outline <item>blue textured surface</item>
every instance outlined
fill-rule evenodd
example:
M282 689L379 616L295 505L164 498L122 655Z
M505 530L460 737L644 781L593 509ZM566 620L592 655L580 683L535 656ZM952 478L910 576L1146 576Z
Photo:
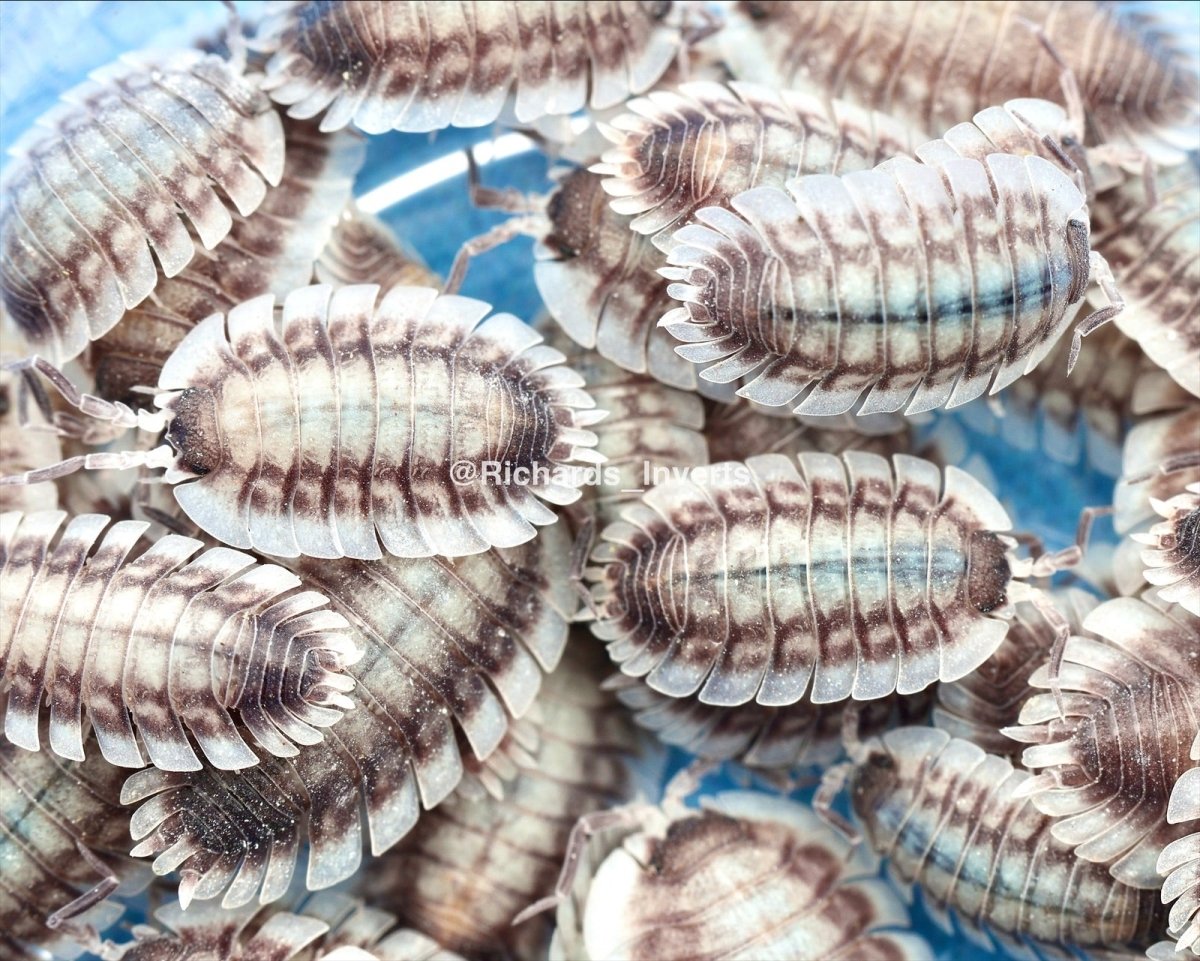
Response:
M84 79L89 71L136 47L181 47L200 36L212 36L224 22L225 12L217 2L102 3L96 2L4 2L0 2L0 147L6 149L63 92ZM983 457L997 481L998 492L1020 529L1040 535L1051 549L1071 544L1079 510L1085 505L1110 502L1113 481L1095 471L1056 464L1037 451L1023 452L963 425L970 453ZM461 243L504 219L504 214L473 209L468 202L464 177L457 176L381 211L380 216L439 273L446 273ZM491 130L450 130L431 136L393 134L372 139L356 192L360 195L422 165L446 158L493 135ZM462 292L530 320L542 309L531 272L530 240L522 238L474 261ZM485 183L542 193L550 189L545 156L531 152L484 167ZM963 938L947 936L933 924L916 899L913 926L927 937L942 961L993 958ZM719 773L704 781L707 792L741 786L728 773ZM1197 3L1160 4L1195 21ZM675 751L668 771L678 770L688 759ZM253 13L261 3L238 3L243 13ZM1102 539L1112 534L1106 523L1100 523L1096 534ZM1195 45L1200 31L1191 31L1185 42ZM812 787L796 793L801 799L811 797Z

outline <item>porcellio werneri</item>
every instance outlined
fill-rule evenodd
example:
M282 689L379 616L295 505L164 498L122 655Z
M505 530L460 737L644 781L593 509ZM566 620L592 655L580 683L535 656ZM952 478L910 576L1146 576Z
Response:
M295 289L312 283L314 267L350 194L354 178L364 160L366 145L362 138L349 132L332 135L319 134L311 122L284 120L286 158L279 184L269 189L263 202L246 218L235 212L231 232L210 252L200 251L178 275L160 281L148 299L125 315L119 324L90 346L85 358L101 398L137 403L129 388L156 383L164 362L190 329L212 314L227 312L240 302L271 292L281 299Z
M1061 716L1055 694L1042 690L1025 702L1018 723L1004 732L1027 746L1021 758L1025 768L1036 774L1018 792L1053 821L1050 831L1055 840L1073 848L1080 858L1105 865L1114 878L1135 887L1157 889L1162 885L1155 865L1162 849L1187 831L1167 821L1168 800L1176 781L1191 765L1188 752L1200 722L1200 620L1178 608L1161 611L1140 598L1116 598L1098 607L1083 620L1084 635L1072 636L1065 647L1057 681L1063 707ZM1030 679L1035 688L1049 688L1048 668L1041 668Z
M1031 562L1014 560L1001 533L1011 527L1007 513L978 481L952 465L943 472L930 462L899 453L892 460L852 450L841 457L811 451L794 459L774 454L718 465L654 488L604 531L586 572L597 617L591 626L625 674L640 678L660 693L728 707L753 701L768 706L881 698L895 691L906 694L969 674L996 650L1007 632L1006 604L1037 593L1018 578L1032 570Z
M148 452L85 455L29 475L0 478L1 484L52 478L82 467L164 466L178 502L192 522L224 544L284 557L462 556L527 541L558 516L544 502L567 504L580 497L573 467L597 461L595 434L584 428L605 416L582 389L583 382L532 329L509 314L489 314L488 304L423 288L396 287L382 295L373 284L338 288L316 285L293 291L282 304L282 325L275 320L273 296L259 297L198 324L165 362L155 396L156 414L75 397L76 405L122 427L165 425L167 443ZM72 389L57 376L65 396Z
M141 804L130 822L138 856L155 854L154 870L161 875L179 869L184 902L221 896L225 907L278 900L289 888L303 844L308 842L307 887L320 890L350 877L361 865L365 823L373 855L390 849L418 823L420 812L444 801L463 781L468 763L497 764L495 772L475 771L477 779L505 776L513 762L503 756L515 721L534 704L544 673L553 669L562 654L578 599L569 583L557 574L570 569L572 544L564 523L544 528L533 541L452 561L440 558L329 561L303 558L293 563L305 583L325 593L356 630L365 655L346 670L356 683L351 698L357 706L326 732L326 742L288 759L262 756L259 765L241 771L170 773L149 769L130 776L122 800Z
M1143 534L1135 532L1131 537L1149 547L1141 552L1145 579L1157 588L1155 593L1164 602L1178 604L1193 615L1200 617L1200 482L1188 486L1183 492L1164 502L1152 502L1163 519Z
M934 0L790 3L785 0L747 0L738 4L722 42L725 58L735 76L750 81L802 88L823 96L840 98L898 117L932 134L984 107L1016 97L1060 98L1064 69L1074 74L1093 143L1116 141L1136 146L1159 162L1180 162L1185 152L1200 147L1200 96L1193 64L1154 15L1136 5L1050 0Z
M452 797L425 815L411 834L394 850L368 865L355 890L363 897L398 913L402 922L425 933L446 948L474 957L511 957L531 960L543 957L550 937L550 916L541 915L514 926L513 920L527 907L553 891L575 822L582 816L632 800L635 784L631 766L640 742L626 713L598 687L604 668L603 652L583 633L570 641L562 663L548 676L529 719L538 739L528 762L504 788L503 799Z
M1167 818L1171 824L1187 823L1192 832L1172 842L1161 853L1157 867L1164 880L1162 895L1164 903L1174 902L1169 919L1168 932L1175 944L1161 942L1150 949L1149 956L1156 961L1176 961L1175 950L1197 954L1200 947L1200 829L1200 730L1198 730L1190 754L1193 765L1179 777L1172 792Z
M608 852L600 863L587 865L577 876L574 896L561 905L551 958L583 961L706 958L786 958L813 961L854 958L881 961L917 961L931 956L930 947L917 935L906 930L910 922L903 905L876 873L862 848L852 853L847 843L806 808L794 802L765 795L733 792L702 798L699 812L668 801L662 809L643 809L635 824L600 835Z
M1105 866L1078 857L1069 845L1053 837L1053 818L1038 811L1020 790L1033 776L972 744L933 728L911 727L888 732L853 748L852 806L871 847L885 858L889 874L901 885L920 884L930 915L949 932L953 913L962 932L989 951L999 942L1018 957L1059 948L1119 952L1141 952L1160 937L1167 919L1157 891L1133 888L1113 878Z
M651 0L593 0L564 4L535 0L513 3L446 4L424 0L355 0L334 4L302 0L286 4L263 23L257 39L271 53L262 87L294 117L309 118L323 112L321 130L334 131L352 122L368 133L431 131L450 126L473 127L489 125L507 113L523 124L553 114L569 115L586 107L605 108L652 87L682 49L681 4Z
M93 749L83 763L65 761L48 752L28 752L0 738L0 922L0 951L8 958L28 957L36 947L51 952L55 958L73 958L98 942L97 934L122 914L121 906L105 898L114 892L129 896L149 882L149 872L127 855L130 811L120 807L120 789L127 772L105 763Z
M162 277L174 277L188 265L200 245L210 250L229 233L234 221L228 205L244 216L255 210L284 172L283 127L268 98L221 58L192 51L131 54L92 75L90 80L63 95L59 108L48 113L13 148L16 157L4 174L0 221L0 293L15 325L38 353L60 364L78 355L150 294Z
M148 524L92 514L68 518L64 511L0 514L0 675L3 681L4 737L31 752L40 748L39 720L48 713L50 750L64 757L83 761L85 732L89 726L104 758L119 767L142 767L149 762L167 771L199 770L202 765L193 743L210 764L226 770L258 763L242 732L247 730L262 750L285 757L297 753L296 744L315 744L351 703L344 696L354 682L342 672L359 656L344 617L326 608L327 599L316 591L297 591L301 581L293 573L221 546L197 555L203 545L194 539L169 534L142 550L138 544Z

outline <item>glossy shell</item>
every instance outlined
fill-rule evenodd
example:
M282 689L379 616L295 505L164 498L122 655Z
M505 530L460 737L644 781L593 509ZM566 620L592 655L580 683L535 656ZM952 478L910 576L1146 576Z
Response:
M966 473L901 454L890 463L876 455L851 451L842 458L816 453L802 454L797 462L778 454L709 467L704 478L660 484L605 531L587 574L600 615L592 627L626 675L641 677L658 692L681 698L696 693L703 704L787 706L807 697L816 704L917 692L937 680L954 680L972 671L1002 643L1008 624L998 616L1011 577L1005 547L994 532L1009 528L1009 519L994 497Z
M258 298L201 322L175 351L163 369L155 402L172 413L167 436L179 454L167 479L195 478L175 487L175 497L192 520L223 543L279 556L379 558L383 553L404 557L461 556L525 542L557 516L543 501L564 505L580 497L571 468L596 461L594 433L580 428L601 419L578 374L561 365L562 354L540 345L541 337L510 314L489 315L489 305L423 288L397 287L383 295L372 285L337 288L320 285L294 291L283 304L281 327L275 320L273 297Z
M580 948L567 956L585 960L719 958L739 959L788 958L809 961L834 958L910 961L930 957L930 947L917 935L901 930L909 925L903 905L874 873L868 859L852 855L845 842L805 808L793 802L760 795L731 793L703 799L702 810L673 816L662 829L633 833L600 864L590 882L581 914Z
M83 761L85 717L106 760L121 767L145 766L141 743L153 765L169 771L194 771L203 767L192 742L212 766L233 770L258 763L239 727L249 731L260 748L285 757L297 753L296 744L317 744L350 704L344 695L354 684L342 671L359 656L345 618L325 608L327 598L313 591L297 591L301 581L288 571L223 547L197 554L202 542L169 534L141 551L138 543L148 524L93 515L76 516L64 528L65 512L0 515L0 624L0 663L5 693L4 735L27 751L40 749L39 720L48 701L50 749L61 756Z
M221 896L226 907L277 900L288 890L302 843L309 842L307 887L319 890L350 877L361 864L365 818L373 854L392 848L416 824L421 811L443 802L463 780L467 754L484 760L500 749L514 718L527 712L537 696L543 673L552 669L562 654L577 597L559 573L569 569L571 544L565 525L554 525L529 544L458 560L389 558L376 563L303 559L295 567L308 582L328 593L332 604L356 627L366 654L347 671L355 680L355 708L327 733L326 743L290 759L264 758L258 767L239 772L204 771L185 775L148 771L132 775L124 790L126 803L142 802L131 824L138 856L156 854L155 871L164 874L180 867L187 896L205 899Z
M889 874L900 884L920 884L928 910L949 931L953 913L961 930L989 951L998 943L1017 955L1070 947L1139 952L1159 938L1167 916L1155 891L1134 889L1114 879L1105 867L1079 858L1052 834L1053 819L1037 810L1019 791L1032 776L976 746L931 728L904 728L869 742L853 778L852 804L872 848L887 860Z
M1177 944L1162 943L1151 949L1150 956L1157 961L1174 961L1173 949L1183 952L1190 950L1193 955L1200 954L1200 838L1200 830L1181 837L1164 848L1157 865L1159 873L1164 876L1162 899L1164 903L1174 902L1171 911L1168 931ZM1200 821L1200 764L1196 764L1181 775L1173 790L1167 817L1171 824L1186 824L1193 830ZM1198 730L1190 755L1192 762L1200 762L1200 729Z
M1086 200L1064 172L1040 157L991 154L984 161L953 159L927 165L899 158L872 170L833 176L805 176L788 182L787 191L763 186L732 198L733 211L709 206L674 234L668 293L684 304L664 316L662 323L682 344L675 351L693 363L709 365L700 375L719 384L749 378L738 393L768 406L793 406L797 413L838 414L861 405L862 414L904 409L908 414L964 404L989 390L997 392L1037 365L1069 324L1090 280Z
M1200 484L1192 484L1184 492L1165 502L1154 501L1155 508L1164 519L1153 526L1147 534L1133 537L1150 546L1141 552L1141 559L1146 566L1144 578L1157 588L1156 595L1167 603L1177 603L1192 614L1200 618Z
M320 129L334 131L352 122L368 133L432 131L450 126L479 127L498 120L512 97L511 114L523 124L547 115L572 114L587 106L602 109L651 88L680 51L680 31L670 3L646 3L635 0L588 0L567 4L532 0L510 3L452 4L414 0L388 3L368 0L328 4L305 0L288 4L265 21L258 37L272 53L263 87L295 117L312 117L324 111Z
M1185 832L1167 822L1168 799L1175 783L1188 767L1191 742L1200 723L1200 622L1179 609L1165 613L1138 599L1118 598L1096 608L1083 622L1084 630L1095 636L1074 636L1067 642L1059 678L1067 718L1061 720L1053 693L1040 692L1026 702L1019 716L1020 726L1007 729L1010 735L1029 745L1022 755L1023 766L1039 775L1024 788L1037 809L1055 820L1050 830L1055 840L1074 848L1079 857L1108 867L1114 878L1132 886L1155 889L1161 885L1155 864L1164 846ZM1043 667L1030 679L1033 687L1049 688L1048 671Z
M47 114L13 147L15 158L4 175L0 227L0 291L7 309L36 352L60 364L78 355L150 294L161 278L177 276L197 252L192 232L210 250L230 232L233 222L230 206L245 217L262 204L269 184L278 184L284 168L284 141L281 123L269 100L218 57L177 50L169 54L131 54L92 75L91 79L63 95L61 105Z

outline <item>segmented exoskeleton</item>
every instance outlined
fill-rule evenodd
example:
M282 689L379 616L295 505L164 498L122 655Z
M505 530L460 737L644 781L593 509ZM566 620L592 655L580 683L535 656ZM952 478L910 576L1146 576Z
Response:
M188 331L211 314L227 312L237 304L268 292L280 298L312 281L314 264L351 192L353 180L365 157L365 142L355 134L321 135L310 122L285 121L286 159L279 185L269 189L264 200L248 218L234 213L232 229L211 253L201 252L176 276L160 281L147 301L128 313L117 326L91 345L87 356L100 397L137 405L131 387L156 384L163 364Z
M321 130L334 131L352 122L368 133L430 131L450 126L477 127L496 122L512 95L512 113L518 122L528 123L546 115L569 115L587 106L605 108L652 87L678 54L682 43L680 11L671 3L634 0L591 0L567 4L530 0L524 2L452 4L414 0L387 3L368 0L332 4L304 0L288 4L265 21L259 33L260 44L272 53L262 86L295 117L312 117L323 111Z
M1144 534L1134 532L1133 539L1150 546L1141 552L1145 580L1157 588L1156 595L1167 603L1177 603L1192 614L1200 617L1200 482L1188 486L1184 492L1164 502L1151 501L1163 519Z
M1171 824L1187 823L1194 832L1172 842L1161 853L1156 867L1164 879L1162 898L1165 903L1175 902L1170 913L1168 933L1176 943L1162 942L1152 947L1148 954L1155 961L1175 961L1175 951L1196 953L1200 943L1200 829L1200 791L1200 729L1198 729L1190 754L1193 765L1179 777L1172 792L1167 818Z
M899 157L867 172L794 178L784 190L764 186L733 197L730 210L709 206L676 232L665 275L676 281L667 291L684 304L663 317L662 324L682 343L676 353L705 367L700 376L719 383L750 379L737 393L768 406L794 405L796 413L838 414L856 407L863 413L901 410L909 414L964 404L989 390L995 393L1037 365L1071 321L1093 275L1100 278L1111 301L1117 299L1100 256L1089 251L1087 205L1083 195L1063 170L1040 157L991 154L984 161L956 158L922 164ZM1118 301L1076 327L1073 355L1082 336L1120 309Z
M1135 889L1113 878L1104 866L1081 859L1052 833L1053 819L1037 810L1021 792L1032 776L972 744L935 729L913 727L890 732L857 747L850 801L872 847L885 858L889 873L902 885L919 884L932 917L949 932L953 913L961 931L991 951L996 941L1018 956L1055 948L1140 952L1160 937L1167 916L1156 891Z
M193 235L210 250L228 234L234 222L227 203L245 217L265 199L268 184L279 184L285 160L282 124L270 101L222 59L194 51L174 51L169 54L131 54L92 75L90 80L63 95L60 107L45 115L13 148L16 157L3 177L0 213L0 290L6 307L34 350L60 364L76 356L150 294L162 277L173 277L185 268L197 252Z
M1013 559L998 532L1010 528L1008 515L985 487L961 470L899 454L890 462L874 454L852 451L840 457L804 452L797 460L774 454L709 467L687 479L656 486L604 531L587 574L598 616L591 628L626 675L641 677L659 693L730 706L754 701L767 707L794 704L807 697L813 704L914 693L939 680L955 680L975 669L999 646L1007 630L1005 603L1034 593L1019 580L1031 563Z
M821 96L842 98L900 118L932 134L986 106L1017 97L1060 98L1063 69L1075 75L1089 126L1089 143L1129 142L1161 162L1180 162L1185 152L1200 147L1197 122L1200 100L1194 65L1153 15L1135 5L1030 0L842 2L791 3L768 0L741 2L722 38L727 63L738 78L785 87L801 87Z
M528 763L505 788L504 799L452 797L427 814L398 848L367 867L357 889L372 902L391 906L410 927L423 931L448 948L472 956L544 957L551 930L546 915L513 927L513 920L524 909L553 890L575 821L581 816L631 800L634 783L630 767L639 742L627 715L597 686L605 670L603 652L585 634L572 639L562 664L547 678L530 719L540 734Z
M136 855L156 854L155 871L164 874L179 868L184 901L220 896L227 907L279 899L287 890L303 843L309 843L307 887L320 890L353 875L362 860L363 810L374 855L391 848L415 825L420 811L439 804L462 782L466 756L487 760L500 750L514 718L524 714L536 698L543 672L553 669L563 650L577 599L563 572L570 568L571 537L562 524L544 529L536 540L516 548L490 551L459 560L387 558L380 562L300 560L295 566L308 583L327 592L333 605L357 628L366 652L347 672L355 679L355 709L328 731L325 744L287 760L265 757L258 767L238 772L163 773L152 769L134 774L124 787L126 803L142 802L131 823Z
M1053 819L1051 834L1086 860L1107 865L1113 877L1131 886L1156 889L1162 884L1155 865L1162 848L1187 830L1167 823L1168 798L1177 780L1190 765L1190 744L1200 722L1200 622L1181 610L1164 612L1137 598L1118 598L1103 604L1086 617L1082 627L1092 636L1073 636L1066 645L1058 678L1065 718L1052 693L1038 693L1023 705L1017 726L1005 729L1009 736L1029 745L1021 756L1025 767L1040 774L1022 787L1021 795L1030 797L1034 806ZM1031 676L1032 687L1050 687L1045 667Z
M385 290L398 286L440 287L442 281L421 262L415 253L401 244L384 223L351 203L342 213L316 263L314 277L317 282L334 285L376 284Z
M166 426L167 445L131 455L90 455L1 483L37 481L84 467L165 466L176 499L191 520L222 543L284 557L462 556L527 541L558 516L542 500L564 505L580 497L573 467L599 461L594 433L582 428L603 418L578 377L532 329L509 314L488 315L489 305L424 288L396 287L381 297L373 284L340 288L319 285L295 290L283 303L281 325L275 321L273 296L256 298L196 325L167 361L159 378L156 416L75 396L69 400L119 426Z
M751 793L727 793L701 799L701 811L673 807L644 812L633 830L613 831L608 857L581 876L576 901L562 904L552 957L599 961L603 959L782 958L869 958L909 961L930 957L930 946L917 934L903 930L910 923L903 905L883 881L874 876L874 866L860 848L856 853L808 809L788 800Z
M64 757L83 761L85 717L103 756L114 765L142 768L148 761L163 770L188 771L202 768L193 742L211 765L233 770L258 763L238 726L249 730L259 748L282 757L297 754L296 744L316 744L352 703L344 695L354 684L342 671L359 656L344 617L325 608L327 598L314 591L295 591L301 582L293 573L224 547L195 556L203 545L197 540L168 534L140 552L137 545L148 524L92 514L73 517L64 529L65 511L0 515L0 667L5 697L4 734L10 742L33 752L40 748L39 719L48 701L50 749Z

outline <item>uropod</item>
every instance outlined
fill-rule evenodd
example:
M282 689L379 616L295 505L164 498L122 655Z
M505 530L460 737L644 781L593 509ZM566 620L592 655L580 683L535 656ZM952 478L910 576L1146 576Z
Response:
M1000 645L1008 629L1009 602L1033 599L1065 639L1067 621L1022 577L1050 572L1066 558L1015 559L1010 552L1015 542L998 534L1011 526L1007 512L977 480L951 465L944 473L928 461L898 453L890 463L878 455L852 450L841 457L808 451L795 460L776 453L708 467L690 477L654 487L605 530L587 571L596 618L591 628L626 675L639 677L660 693L718 705L789 705L807 697L813 704L914 693L939 680L954 681L978 667Z
M379 558L383 552L402 557L462 556L523 543L557 516L544 502L567 504L579 498L580 466L604 460L592 450L598 439L586 427L601 419L578 374L563 366L561 353L541 344L541 336L509 314L488 315L488 304L419 287L395 287L379 299L379 287L314 285L289 294L276 321L273 296L260 297L208 318L191 331L163 366L152 413L78 394L59 372L39 360L32 361L78 409L121 428L166 429L166 443L149 451L86 454L24 475L0 478L0 485L47 480L78 470L143 465L162 468L182 509L201 529L226 544L278 556Z

